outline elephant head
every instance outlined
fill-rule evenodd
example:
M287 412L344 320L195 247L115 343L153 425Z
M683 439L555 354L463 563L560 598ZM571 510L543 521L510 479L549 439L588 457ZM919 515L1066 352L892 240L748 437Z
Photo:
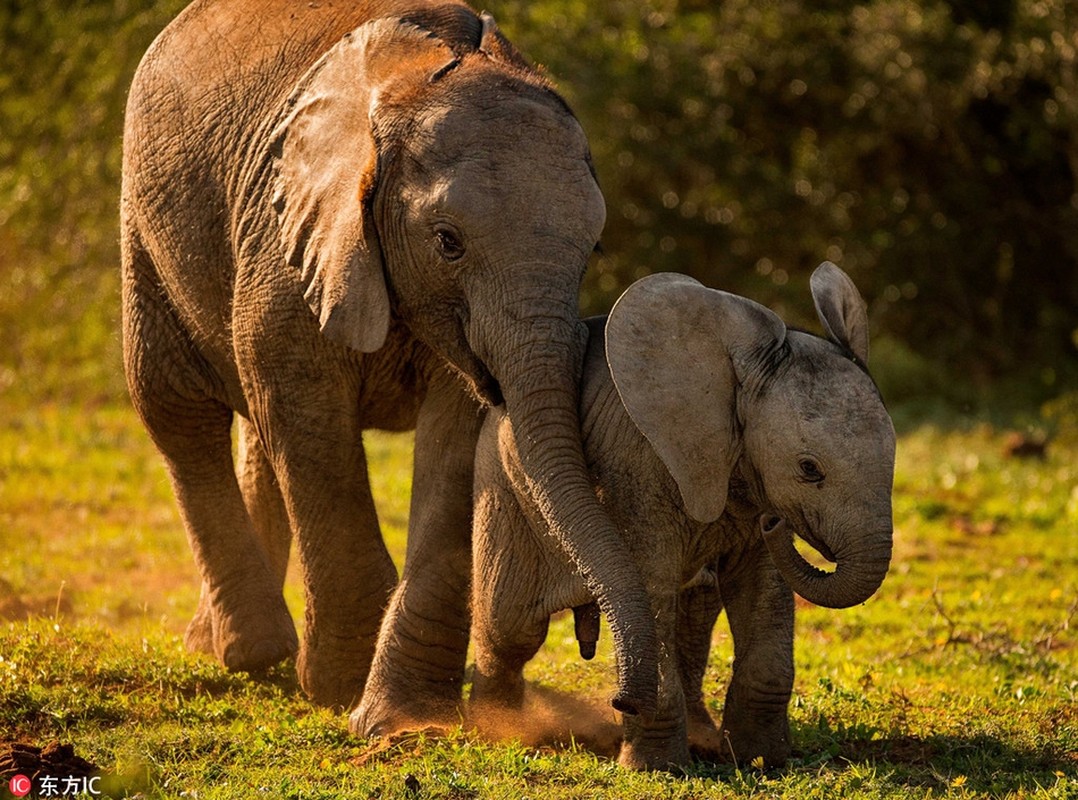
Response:
M605 204L596 180L585 135L566 104L499 33L491 18L452 4L422 11L428 18L381 19L359 26L313 65L287 102L273 136L274 201L285 259L296 268L303 292L326 337L359 351L373 353L382 347L391 324L402 324L461 376L485 405L504 404L513 424L528 484L547 520L610 617L622 669L622 682L614 705L631 712L654 707L656 674L653 624L638 570L616 546L617 534L593 494L581 449L578 409L579 381L587 333L578 315L579 283L605 223Z
M773 312L745 298L708 288L685 276L659 273L630 286L611 312L607 327L607 352L613 381L629 414L676 480L688 514L700 522L712 522L723 513L731 480L743 481L751 498L764 512L759 523L772 560L792 589L810 601L828 607L844 607L863 602L876 591L888 570L892 545L891 497L895 448L895 430L867 369L868 341L866 307L849 277L833 264L824 263L812 274L811 291L828 339L788 328ZM837 567L831 573L812 567L795 549L786 524Z

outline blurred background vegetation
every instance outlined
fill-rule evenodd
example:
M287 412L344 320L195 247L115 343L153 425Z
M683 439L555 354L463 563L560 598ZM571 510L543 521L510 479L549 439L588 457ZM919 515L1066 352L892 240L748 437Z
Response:
M851 273L869 302L874 335L874 369L890 402L942 399L970 410L987 396L1033 407L1078 387L1078 8L1065 0L721 0L486 0L505 32L554 78L577 112L589 136L609 210L604 250L585 283L584 310L602 312L635 277L662 269L686 272L713 286L745 293L814 329L807 277L819 261L830 258ZM132 73L153 36L186 4L186 0L6 0L0 12L0 391L20 385L42 398L110 401L125 395L120 367L117 219L123 106Z

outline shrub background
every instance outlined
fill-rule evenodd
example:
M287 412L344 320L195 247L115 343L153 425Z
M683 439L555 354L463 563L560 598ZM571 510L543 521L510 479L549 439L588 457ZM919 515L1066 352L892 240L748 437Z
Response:
M812 267L827 257L849 271L870 302L881 379L891 400L941 394L968 401L961 388L1009 380L1024 401L1044 399L1078 382L1078 17L1064 0L871 0L864 2L782 0L673 1L491 0L486 4L512 39L555 78L586 126L610 210L603 251L585 282L584 311L603 312L626 285L641 275L660 270L685 271L709 284L750 295L812 325L805 286ZM146 4L127 0L9 0L0 10L0 333L7 347L0 365L0 389L28 375L46 395L122 397L118 337L117 214L123 105L132 73L150 40L186 3L182 0Z

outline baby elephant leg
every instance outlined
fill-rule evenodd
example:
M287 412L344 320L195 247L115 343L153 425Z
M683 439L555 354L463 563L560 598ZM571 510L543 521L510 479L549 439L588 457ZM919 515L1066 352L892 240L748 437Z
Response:
M760 545L743 553L737 564L728 566L720 576L720 588L734 641L735 659L720 729L723 740L723 756L744 763L761 756L769 767L783 764L791 753L788 711L794 676L793 657L793 636L794 608L792 592L772 565L764 547Z
M549 621L549 611L545 611L541 598L549 569L539 545L500 466L496 453L491 453L487 463L481 458L477 461L475 505L473 530L472 627L475 667L471 697L473 707L484 705L515 709L522 708L525 688L523 668L545 642ZM480 441L480 453L490 437L485 435Z
M676 629L678 598L676 593L653 598L653 607L656 617L656 626L660 644L659 661L659 700L657 712L653 715L627 715L623 717L624 739L619 758L619 764L630 769L645 770L672 770L686 765L691 761L688 746L686 704L679 673ZM676 581L670 581L668 585L676 585Z
M690 750L699 757L715 759L720 757L723 748L722 737L707 708L702 685L706 673L714 627L723 606L718 584L717 565L703 567L690 583L682 588L679 599L677 638L679 671L686 701Z

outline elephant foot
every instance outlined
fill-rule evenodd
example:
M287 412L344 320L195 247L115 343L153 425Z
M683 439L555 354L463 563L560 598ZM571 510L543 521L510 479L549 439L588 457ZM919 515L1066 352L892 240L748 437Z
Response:
M392 669L384 659L373 668L365 686L362 699L350 715L349 726L352 733L364 737L393 735L402 731L436 728L449 729L461 723L462 716L461 701L463 675L457 671L444 673L429 671L420 672L401 666Z
M654 743L644 746L637 743L623 742L618 758L618 763L621 767L637 771L659 771L676 772L689 765L691 758L687 744L675 745L671 743L658 744Z
M703 760L712 761L724 760L723 750L726 750L725 759L729 761L730 753L718 728L706 710L702 707L696 711L690 710L687 725L687 733L690 752L695 757Z
M350 716L350 731L362 737L390 735L399 731L426 728L451 728L460 724L462 715L461 704L469 630L467 626L440 624L436 619L405 615L402 611L391 608L383 621L379 646L364 687L361 700ZM399 593L393 600L399 607L402 601Z
M192 619L185 630L184 642L186 649L190 652L199 652L215 656L213 612L207 597L204 592L200 598L198 607Z
M470 706L475 709L489 709L501 711L519 711L524 707L526 686L523 675L522 669L494 667L490 668L477 664L473 672L470 699Z
M185 631L185 647L191 652L203 652L214 655L227 670L234 672L260 672L294 655L298 649L298 640L293 622L282 597L270 597L249 603L250 611L234 611L230 613L215 608L204 592L195 615Z
M405 731L426 730L449 730L461 722L461 712L458 702L449 702L445 698L435 697L424 700L417 696L410 699L407 703L393 702L385 698L371 697L372 691L368 688L359 704L349 715L349 729L353 734L365 738L391 736Z
M369 672L374 650L374 637L357 632L353 635L327 636L321 633L308 624L305 639L297 661L297 673L301 687L312 702L318 705L338 710L350 709L360 698Z
M741 764L753 763L762 757L765 768L780 767L785 764L791 753L790 734L787 720L784 715L780 721L769 721L764 718L756 718L751 724L727 725L725 719L718 733L721 742L717 755L719 760Z
M626 719L626 734L618 758L619 765L631 770L677 771L691 763L685 721L677 719L642 719L638 717Z

